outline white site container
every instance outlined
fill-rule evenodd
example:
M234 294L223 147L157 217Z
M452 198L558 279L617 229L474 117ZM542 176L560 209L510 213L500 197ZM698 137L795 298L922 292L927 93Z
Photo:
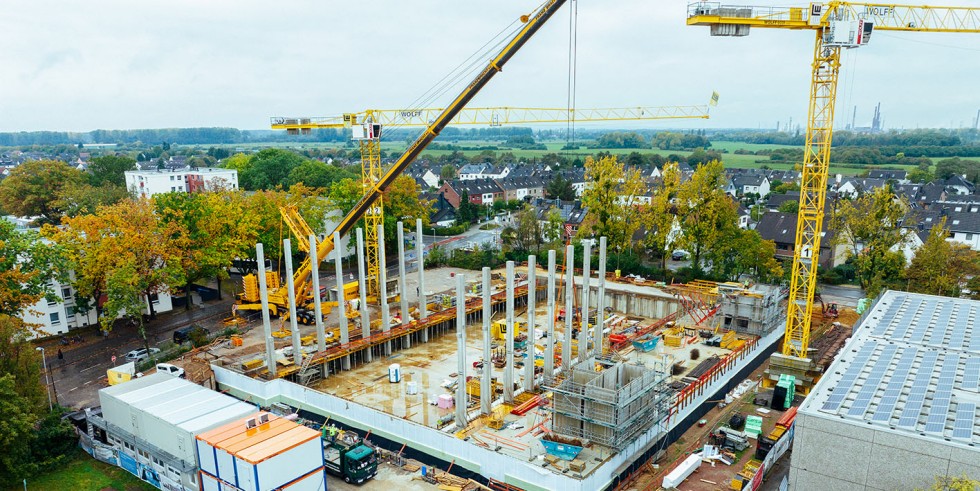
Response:
M198 435L196 441L204 489L229 489L233 486L244 491L255 491L275 489L304 490L326 489L322 444L319 432L286 419L267 413L255 413L249 417L241 419Z
M700 467L702 460L700 454L694 453L689 456L676 468L663 478L662 486L667 489L675 488L679 485L696 470Z
M401 380L401 369L399 364L391 364L388 368L388 377L390 383L399 383Z

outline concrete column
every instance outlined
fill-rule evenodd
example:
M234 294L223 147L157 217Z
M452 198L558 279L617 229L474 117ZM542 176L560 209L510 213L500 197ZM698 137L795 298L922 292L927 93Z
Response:
M465 294L465 275L457 275L456 298L457 311L456 315L458 374L455 407L455 412L457 427L461 429L465 428L467 421L466 366L466 317Z
M599 248L599 272L597 299L597 317L593 335L593 341L595 344L594 352L596 356L602 356L603 352L603 335L605 315L605 297L606 255L607 237L600 237Z
M357 252L358 271L359 293L359 304L362 338L367 340L371 335L371 328L367 303L366 286L364 252L364 243L363 228L356 229ZM372 350L369 346L365 351L365 361L370 362L372 359Z
M514 261L507 261L506 266L506 315L505 320L506 324L505 347L505 364L503 381L504 387L504 400L509 403L513 402L514 396L514 330Z
M571 244L566 247L566 281L565 290L566 304L564 322L564 335L561 355L563 372L567 372L570 368L571 364L573 331L573 323L572 321L574 304L574 250Z
M315 235L311 234L309 235L310 248L311 276L312 280L313 301L315 313L315 321L318 349L320 351L326 351L326 341L324 329L321 300L320 292L319 271L319 263L317 255L317 244Z
M583 361L587 359L589 352L588 348L589 330L589 310L590 276L591 241L583 241L583 276L582 289L581 316L578 347L578 360Z
M347 305L346 301L345 284L343 277L341 243L341 237L339 232L334 232L333 237L335 270L338 295L338 321L340 332L340 341L344 346L350 342L348 321L346 311ZM350 370L350 355L342 357L342 368L346 370Z
M483 273L483 283L482 287L483 293L482 303L483 311L483 365L481 381L481 413L487 415L491 414L491 409L493 396L492 385L492 368L493 370L491 347L492 342L491 337L491 319L492 315L491 300L491 268L485 266L482 271Z
M534 382L535 354L534 338L535 326L536 284L536 257L532 254L528 259L528 285L527 308L527 318L528 326L527 331L528 341L526 345L526 350L524 382L523 388L527 391L533 391L535 386Z
M288 308L293 352L293 364L302 365L302 357L300 335L297 323L295 290L292 280L293 274L293 270L291 250L291 244L289 239L283 239L283 245L287 291L289 304Z
M416 253L417 261L418 283L419 321L427 319L427 302L425 290L424 273L424 250L422 220L417 218L416 225ZM428 327L421 329L422 342L428 342Z
M408 326L410 322L409 307L406 288L406 276L405 253L403 224L399 221L397 225L398 257L399 273L400 307L401 311L402 326ZM404 348L411 348L411 338L409 334L403 337Z
M554 347L555 325L555 306L556 262L556 251L552 248L548 253L547 303L547 326L546 345L544 356L544 376L546 381L550 381L553 377L554 373Z
M390 314L387 296L387 281L386 260L384 246L384 231L383 224L377 225L378 247L379 294L380 298L379 301L381 308L382 333L386 333L390 331ZM391 341L389 340L384 343L384 353L387 357L391 355Z
M277 372L277 366L274 342L270 320L266 274L264 263L264 251L262 243L256 243L256 256L258 268L258 274L263 323L265 338L267 369L268 368L270 375L275 376Z

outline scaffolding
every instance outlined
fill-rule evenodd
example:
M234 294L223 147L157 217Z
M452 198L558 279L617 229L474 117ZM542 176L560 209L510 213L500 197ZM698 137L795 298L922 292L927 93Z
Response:
M553 403L550 407L553 431L561 436L586 440L621 451L644 431L667 418L670 406L669 373L664 369L657 370L641 365L616 362L609 359L593 357L574 365L560 382L549 388L553 393Z
M763 337L777 328L783 328L785 308L781 308L781 301L785 298L786 292L779 286L757 285L751 290L744 290L728 293L722 296L721 307L722 329Z

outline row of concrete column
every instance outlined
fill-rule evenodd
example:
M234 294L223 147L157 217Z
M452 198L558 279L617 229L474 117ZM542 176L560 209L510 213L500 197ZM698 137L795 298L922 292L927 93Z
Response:
M601 357L603 350L603 332L605 319L604 304L606 259L606 237L601 237L599 243L599 267L597 315L592 334L594 344L591 351L587 349L589 332L588 317L591 245L586 242L583 274L582 319L578 341L578 360L586 360L590 354ZM483 368L480 386L481 413L488 414L492 411L493 390L492 386L491 269L485 266L482 271L483 312L482 316L483 354ZM514 337L517 333L514 327L514 261L507 261L505 275L506 287L506 305L505 320L507 327L505 339L505 366L503 375L504 401L513 402L515 393L514 356ZM466 368L465 301L465 280L461 274L457 276L457 340L458 368L460 376L456 397L456 421L459 428L467 425L465 379ZM556 250L549 250L548 254L546 331L543 368L545 380L550 380L556 374L554 363L556 303ZM527 333L528 337L523 388L527 391L534 391L537 386L534 373L535 365L535 313L537 296L536 257L532 255L528 259ZM572 327L574 296L574 248L569 245L566 249L566 318L562 352L562 365L567 368L571 363Z
M606 237L601 237L599 243L599 275L596 322L592 327L593 350L588 350L589 328L589 301L591 270L591 243L584 243L581 319L577 342L577 361L584 361L591 354L602 355L603 342L606 257ZM506 306L505 365L503 377L504 399L510 403L515 397L514 351L515 325L514 305L515 273L513 260L506 263ZM488 414L491 410L492 395L491 310L490 267L483 269L483 351L484 367L481 382L481 412ZM456 414L457 422L466 426L466 388L465 275L457 275L457 320L458 360L460 379L457 389ZM527 339L523 389L529 391L535 390L535 314L537 295L536 256L528 257ZM544 355L544 379L551 379L555 373L554 363L556 303L556 251L550 250L548 255L546 340ZM562 348L562 367L572 365L574 283L574 249L571 245L566 247L565 326ZM267 365L272 376L276 374L275 350L268 307L263 245L256 245L260 289L266 344ZM338 297L338 325L342 345L350 342L346 310L339 233L334 233L334 257ZM359 303L362 337L370 337L371 329L366 294L363 230L356 229L359 290ZM302 364L300 336L296 320L295 293L292 281L293 268L291 255L287 253L285 257L287 291L290 301L289 311L294 363ZM406 326L410 321L406 291L406 274L403 224L399 222L397 226L401 323ZM384 231L380 225L378 231L380 268L379 278L382 332L388 332L390 327L384 247ZM314 260L311 265L318 350L326 350L326 341L319 295L319 262ZM422 230L421 220L416 221L420 319L428 317L424 280ZM382 347L383 355L390 355L392 347L390 339ZM310 251L317 251L316 236L310 235ZM350 369L350 359L346 356L341 362L344 369ZM290 239L285 239L284 251L291 250ZM371 361L372 354L369 348L365 353L365 361ZM422 340L427 342L427 332L422 330ZM410 347L410 339L406 336L404 347Z
M266 360L270 375L275 376L277 372L275 350L270 317L263 244L259 243L256 247L256 253L266 351ZM338 323L341 345L350 342L342 266L341 238L339 232L335 232L333 237L336 284L338 295ZM319 262L315 260L317 245L316 237L310 234L309 239L311 255L311 274L316 324L317 350L322 351L326 349L326 338L320 297ZM297 324L295 293L292 280L293 267L291 254L285 253L285 279L290 306L289 311L293 358L293 363L302 364L302 356L300 334ZM356 229L359 290L359 305L362 336L369 337L371 333L365 278L364 246L363 229ZM403 224L399 221L397 225L400 302L402 326L410 324L409 305L406 293L406 271ZM383 227L379 225L378 232L380 269L379 276L382 332L388 332L390 328L389 309L387 295L387 271L385 265ZM424 280L424 246L422 238L422 222L419 218L416 222L416 250L419 286L418 310L422 319L427 318L427 303ZM383 346L383 354L391 355L391 342L387 341ZM342 368L350 369L350 356L342 358ZM286 238L283 242L284 251L291 251L291 240ZM372 361L371 349L365 351L365 361ZM422 330L422 341L428 341L428 330ZM403 347L410 347L411 339L406 335Z

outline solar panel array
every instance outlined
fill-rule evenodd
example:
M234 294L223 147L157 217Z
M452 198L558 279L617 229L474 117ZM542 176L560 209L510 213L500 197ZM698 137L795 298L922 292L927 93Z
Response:
M859 374L862 372L865 365L870 358L876 346L871 343L866 343L861 348L856 356L847 369L828 399L821 409L825 411L829 411L833 412L839 409L847 395L851 390Z
M897 349L897 345L886 345L877 360L871 365L871 370L870 374L857 394L856 398L847 413L848 416L863 417L869 406L874 395L877 391L881 382L889 368L892 359Z
M853 420L971 443L980 442L980 417L977 413L980 399L980 303L963 300L900 292L887 292L855 331L855 338L847 346L848 352L828 368L841 374L838 380L828 375L814 393L827 397L819 407L821 412Z
M925 428L926 433L936 433L941 434L945 431L946 422L949 416L949 409L956 372L959 365L959 355L953 354L946 356L940 372L938 385L933 398Z
M973 436L973 428L976 421L975 417L976 413L976 404L972 403L958 403L953 427L952 438L967 440L972 440Z
M898 423L898 427L910 428L914 429L916 425L924 403L926 393L929 387L932 376L932 370L938 358L938 353L934 352L926 352L923 357L920 366L911 386L910 392Z
M891 376L881 401L872 417L872 421L881 422L887 422L889 421L901 394L914 361L918 352L917 348L911 347L903 350L903 351Z

